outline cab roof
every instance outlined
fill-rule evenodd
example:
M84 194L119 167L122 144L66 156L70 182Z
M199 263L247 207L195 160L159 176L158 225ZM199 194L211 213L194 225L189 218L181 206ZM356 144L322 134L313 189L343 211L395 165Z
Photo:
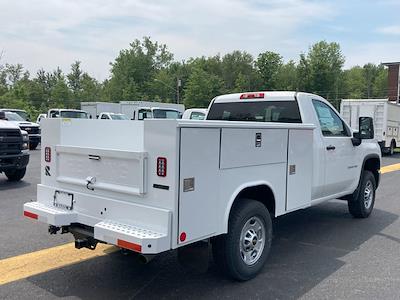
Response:
M218 96L214 99L214 103L234 102L253 101L295 101L297 92L279 91L259 91L257 92L251 92L237 93Z

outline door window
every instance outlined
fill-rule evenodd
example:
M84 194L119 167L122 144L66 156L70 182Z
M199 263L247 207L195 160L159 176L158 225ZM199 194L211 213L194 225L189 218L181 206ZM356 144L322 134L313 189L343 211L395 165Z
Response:
M324 103L317 100L313 100L313 104L319 121L322 133L325 136L349 136L349 132L346 126L340 117L336 114L334 110Z

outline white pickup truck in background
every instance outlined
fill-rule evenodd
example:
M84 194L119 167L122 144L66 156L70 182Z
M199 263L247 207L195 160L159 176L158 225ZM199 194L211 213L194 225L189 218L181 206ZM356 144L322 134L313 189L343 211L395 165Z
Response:
M113 244L147 256L178 248L178 254L194 245L212 245L214 259L233 279L247 280L255 276L265 264L272 243L272 219L334 198L347 200L350 213L357 218L368 218L374 206L375 192L379 184L381 159L379 146L373 138L372 118L360 118L360 132L353 133L337 112L325 99L313 94L290 92L257 92L225 95L214 98L208 109L207 120L147 120L143 122L64 119L43 120L41 181L37 189L37 201L24 204L24 215L49 224L50 233L70 232L75 236L77 248L85 247L94 248L98 242Z
M375 134L375 136L380 146L383 153L393 155L396 147L400 147L400 105L395 102L391 102L387 99L343 99L341 102L340 111L344 119L350 126L354 130L358 131L358 121L359 117L369 117L373 118Z

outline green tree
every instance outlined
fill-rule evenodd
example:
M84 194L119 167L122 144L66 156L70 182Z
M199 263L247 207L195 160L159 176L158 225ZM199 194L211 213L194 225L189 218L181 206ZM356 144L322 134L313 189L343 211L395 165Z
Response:
M111 65L111 79L107 83L106 91L111 101L130 100L137 100L144 99L148 93L148 88L156 73L162 69L168 68L174 56L168 50L166 46L157 42L152 42L149 37L145 37L142 41L136 40L130 44L130 49L121 50L118 56Z
M210 101L217 95L221 94L221 90L223 86L223 82L222 79L215 75L210 74L200 68L194 68L190 76L185 88L185 92L184 103L187 108L194 107L207 107Z
M69 74L67 74L67 78L68 86L71 92L74 104L76 106L80 101L82 89L82 77L83 73L80 66L81 62L79 61L75 61L71 66L71 70Z
M344 83L343 88L343 92L342 96L344 96L347 98L351 98L358 99L366 97L367 84L366 79L363 67L355 66L348 70L345 70L343 76Z
M282 64L278 69L276 75L276 89L281 90L285 90L294 91L298 90L298 78L297 67L295 62L291 60L285 64Z
M300 55L300 61L298 67L299 88L304 91L316 93L328 99L338 99L339 95L339 89L343 66L345 61L345 59L341 52L340 47L338 43L329 43L325 41L321 41L311 46L308 53Z
M283 66L283 59L281 55L270 51L267 51L259 54L257 59L256 64L258 71L263 82L261 88L267 90L276 90L278 81L277 77L279 69Z

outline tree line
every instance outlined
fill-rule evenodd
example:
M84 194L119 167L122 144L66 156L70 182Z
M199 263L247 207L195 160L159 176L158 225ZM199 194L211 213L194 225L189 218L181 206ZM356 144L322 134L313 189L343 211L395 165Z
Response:
M137 39L130 44L129 48L121 50L115 60L110 63L110 77L101 83L83 70L79 61L73 63L69 72L65 73L58 67L50 73L40 68L33 76L19 64L0 63L0 107L26 109L33 118L40 113L44 113L51 108L80 108L80 102L104 101L111 102L144 100L149 101L176 102L179 94L180 100L187 107L206 107L212 98L221 94L237 92L263 90L281 90L304 91L318 94L326 98L338 107L342 98L370 98L387 97L387 71L383 66L370 63L344 70L345 59L338 43L321 41L311 45L307 52L299 55L298 61L292 60L285 62L280 54L270 51L263 52L255 57L244 51L236 50L225 55L203 56L177 62L166 46L146 37L141 40Z

